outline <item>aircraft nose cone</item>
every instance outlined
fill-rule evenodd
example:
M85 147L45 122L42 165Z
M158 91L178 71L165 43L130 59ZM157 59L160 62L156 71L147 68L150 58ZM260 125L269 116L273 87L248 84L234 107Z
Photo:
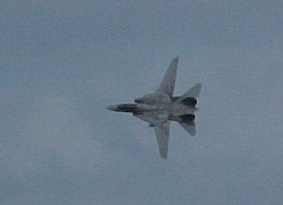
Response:
M115 105L111 105L106 107L108 110L115 111L117 110L117 106Z

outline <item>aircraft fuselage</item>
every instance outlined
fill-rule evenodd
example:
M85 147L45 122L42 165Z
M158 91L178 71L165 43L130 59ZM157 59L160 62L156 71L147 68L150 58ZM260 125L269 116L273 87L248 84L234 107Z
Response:
M150 125L155 124L152 120L152 116L157 116L158 119L164 117L162 118L167 119L173 121L180 121L180 116L194 116L194 112L197 111L196 104L196 100L193 98L188 99L186 103L183 102L179 103L176 102L178 98L179 97L174 97L171 101L167 103L151 104L145 104L145 102L139 99L140 100L135 100L135 102L143 102L141 103L134 103L124 104L112 105L108 107L108 109L113 111L120 112L126 112L131 113L135 116L141 119L150 123ZM185 119L194 119L194 117L188 117Z
M153 127L156 137L159 149L159 152L162 159L167 159L170 125L170 121L175 121L183 127L190 135L194 136L196 135L195 116L194 114L197 110L196 106L197 102L197 99L199 96L201 88L201 84L197 83L183 94L184 95L178 96L173 96L175 85L178 61L178 56L171 61L167 70L159 86L154 92L147 94L142 97L134 99L134 103L113 105L106 107L111 111L131 113L134 116L144 121L148 122L150 127Z

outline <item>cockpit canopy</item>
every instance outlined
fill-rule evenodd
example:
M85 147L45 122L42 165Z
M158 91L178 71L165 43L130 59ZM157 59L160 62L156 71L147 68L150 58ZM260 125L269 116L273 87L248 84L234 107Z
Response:
M151 105L158 104L163 104L170 103L171 101L170 97L168 95L160 93L150 93L152 94L147 94L140 98L136 98L134 101L136 102L134 103L143 104L147 104Z

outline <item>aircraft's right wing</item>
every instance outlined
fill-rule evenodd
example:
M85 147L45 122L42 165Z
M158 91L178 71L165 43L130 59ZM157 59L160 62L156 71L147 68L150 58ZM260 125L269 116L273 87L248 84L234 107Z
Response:
M178 62L179 57L175 57L171 62L162 80L159 88L158 91L166 94L170 97L174 96L173 95L174 90L175 86L176 77Z
M169 121L166 121L160 124L160 125L155 127L155 133L156 135L159 148L159 151L161 158L166 159L167 159L168 150L169 134Z

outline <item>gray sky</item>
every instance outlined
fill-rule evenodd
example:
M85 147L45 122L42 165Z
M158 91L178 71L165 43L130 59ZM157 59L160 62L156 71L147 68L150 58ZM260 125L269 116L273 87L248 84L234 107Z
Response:
M97 204L101 205L120 204L191 204L238 205L242 204L275 205L282 204L283 196L283 146L282 109L283 95L282 91L283 71L283 0L264 0L200 0L154 1L112 0L106 1L44 0L1 0L0 5L0 128L0 201L1 205ZM203 83L197 119L198 135L192 138L177 124L172 123L168 161L160 160L154 132L143 122L130 116L106 111L105 105L127 102L156 88L171 59L178 55L180 60L175 94L180 94L197 82Z

